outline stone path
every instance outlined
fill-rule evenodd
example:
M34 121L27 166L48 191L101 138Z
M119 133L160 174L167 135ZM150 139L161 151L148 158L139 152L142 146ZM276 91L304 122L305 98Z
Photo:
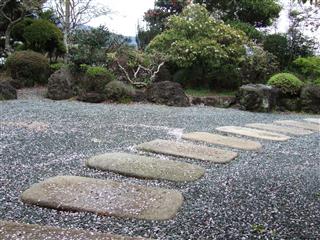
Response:
M225 127L220 127L216 128L216 130L228 133L234 133L232 134L242 135L250 137L258 138L267 140L280 141L286 141L290 139L291 138L287 136L282 134L271 132L260 130L253 129L244 127L232 126L223 126Z
M257 123L253 123L251 124L246 124L245 126L247 127L260 129L265 130L269 130L274 132L278 132L286 134L296 135L298 136L312 134L313 132L308 130L295 127L283 126L278 125L274 124L267 124Z
M302 122L290 120L283 120L279 121L275 121L274 123L282 125L284 125L296 127L307 129L313 131L320 131L320 124L311 123L307 122Z
M33 185L21 195L21 200L25 203L58 210L71 211L91 212L99 215L108 216L124 217L151 220L165 220L174 217L181 206L183 202L183 197L181 193L177 191L168 189L147 187L129 184L108 180L102 180L82 177L70 176L58 176Z
M304 119L304 120L309 122L314 123L320 124L320 118L306 118L308 119Z
M87 166L93 168L100 170L106 171L110 171L124 175L129 176L148 179L161 179L173 181L194 181L198 179L204 175L205 169L201 167L195 165L177 161L168 160L164 160L156 158L147 157L134 154L120 153L107 153L90 158L86 163Z
M262 148L262 146L259 142L248 140L241 139L241 138L226 136L204 132L194 132L192 133L187 133L182 135L182 138L188 140L192 140L206 142L206 143L220 145L228 147L240 149L245 150L258 150Z
M63 229L55 227L35 225L36 224L24 224L12 222L4 221L0 221L0 239L3 240L58 240L56 239L65 240L142 240L145 238L134 238L122 236L103 233L87 231L75 229Z
M163 140L158 139L153 141L141 144L137 146L137 149L149 152L157 153L174 156L199 160L208 161L216 163L227 163L236 158L237 157L237 153L210 147L196 145L194 144Z

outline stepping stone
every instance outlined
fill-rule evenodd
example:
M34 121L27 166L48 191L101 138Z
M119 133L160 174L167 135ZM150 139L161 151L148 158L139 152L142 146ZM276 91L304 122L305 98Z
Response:
M48 239L75 240L136 240L142 240L145 238L135 238L122 236L103 233L89 231L77 229L65 229L54 227L48 226L44 226L32 224L24 224L12 222L4 221L0 221L0 240L16 240L20 239L31 240L41 240Z
M253 129L249 128L234 126L223 126L225 127L221 127L215 128L219 131L235 134L242 135L250 137L258 138L267 140L280 141L285 141L289 139L290 139L290 137L280 134L266 131Z
M137 146L137 149L149 152L157 153L174 156L186 158L190 158L198 160L210 161L216 163L225 163L229 162L235 158L236 158L238 154L234 152L219 149L210 147L196 145L194 144L163 140L158 139L153 141L141 144Z
M241 138L225 136L221 135L208 133L204 132L194 132L192 133L183 134L181 138L188 140L202 141L210 144L214 144L221 145L233 148L241 149L246 150L257 150L262 148L262 145L258 142L247 140L241 139Z
M306 118L308 119L304 119L304 120L309 122L314 123L320 124L320 118Z
M21 195L21 199L24 203L32 205L66 211L89 212L105 216L112 216L126 218L133 218L149 220L165 220L173 218L183 203L183 197L181 193L177 191L163 188L146 187L108 180L101 180L97 179L73 176L57 176L33 185Z
M279 132L287 134L298 135L296 136L311 134L314 132L307 130L295 127L282 126L274 124L273 124L253 123L251 124L246 124L245 126L264 130L268 130L272 131Z
M167 160L163 160L156 158L147 157L138 155L123 153L107 153L90 158L86 163L87 166L93 168L100 170L106 171L110 171L124 175L129 176L148 179L161 179L173 181L193 181L198 179L204 175L205 169L201 167L195 165L177 161Z
M313 131L320 131L320 125L318 124L306 122L303 122L291 120L283 120L279 121L275 121L274 123L282 125L284 125L296 127L307 129Z

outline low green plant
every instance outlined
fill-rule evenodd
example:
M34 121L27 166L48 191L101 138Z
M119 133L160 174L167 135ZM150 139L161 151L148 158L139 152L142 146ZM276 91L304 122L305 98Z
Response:
M83 83L83 88L88 92L92 91L94 92L98 92L103 93L104 89L107 84L115 79L115 76L107 69L103 67L98 66L94 66L82 65L81 68L85 71L85 75Z
M86 71L86 75L91 78L104 77L110 78L111 79L115 77L110 75L112 75L106 68L98 66L94 66L90 67L91 66L87 67Z
M54 72L60 70L64 65L65 67L65 64L61 62L56 63L50 64L50 68L51 72Z
M320 87L320 78L319 78L314 81L312 82L316 85L319 85Z
M300 91L304 84L301 80L294 75L289 73L280 73L271 77L268 82L268 85L278 88L281 92L281 93L285 94L294 95L299 94Z
M311 80L311 81L315 79L320 79L320 57L318 56L315 56L311 57L300 57L296 59L293 63L294 70L295 70L300 74L306 79Z
M107 99L119 102L124 103L130 102L135 93L135 90L133 86L131 85L126 84L120 81L115 80L107 84L105 88L105 92Z

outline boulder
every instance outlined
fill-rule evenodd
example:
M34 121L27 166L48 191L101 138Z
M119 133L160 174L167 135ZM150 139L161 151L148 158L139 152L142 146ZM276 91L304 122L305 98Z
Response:
M192 105L200 105L216 107L221 108L228 108L232 106L236 101L236 97L232 96L216 96L198 97L194 97L190 96L190 101Z
M302 111L318 114L320 113L320 86L318 85L308 85L304 87L301 92L301 103Z
M141 89L136 89L132 99L133 102L145 102L147 101L145 93L145 91Z
M105 101L106 98L104 94L93 92L87 92L89 93L84 93L80 94L80 95L77 99L77 100L85 102L94 103L100 103L104 101Z
M270 86L265 85L261 84L250 84L240 87L237 97L240 105L240 109L245 110L260 112L268 112L272 111L275 107L278 94L278 90Z
M0 100L8 100L17 99L17 92L15 88L7 81L2 81L4 82L0 82Z
M301 101L299 97L287 97L279 96L276 104L277 106L277 110L284 111L300 111L301 109Z
M49 99L56 100L62 100L71 98L74 94L73 93L73 78L71 73L69 69L65 68L61 68L61 69L53 73L50 77L48 81L48 92L47 96Z
M166 105L170 106L185 107L190 106L189 98L187 96L183 90L182 86L179 83L167 81L163 81L161 82L157 82L152 84L147 88L145 93L146 95L147 100L153 103Z

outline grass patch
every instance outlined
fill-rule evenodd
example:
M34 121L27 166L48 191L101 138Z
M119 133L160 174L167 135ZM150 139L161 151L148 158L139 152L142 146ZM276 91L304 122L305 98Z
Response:
M236 92L237 91L226 90L216 91L208 89L186 89L185 92L188 95L196 97L200 97L215 96L235 96Z

